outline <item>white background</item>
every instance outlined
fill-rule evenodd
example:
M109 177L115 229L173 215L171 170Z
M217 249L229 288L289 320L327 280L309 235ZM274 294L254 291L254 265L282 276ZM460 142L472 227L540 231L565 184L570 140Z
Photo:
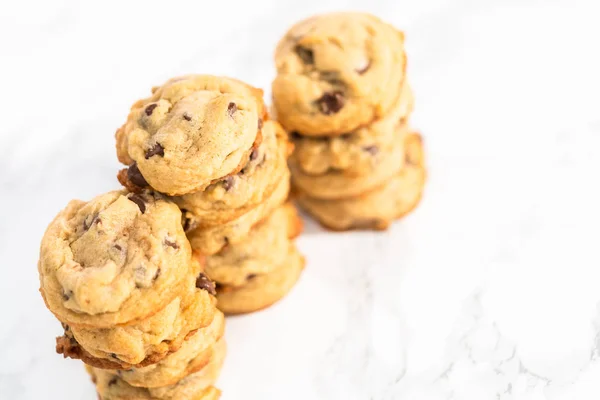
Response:
M300 282L286 299L267 311L228 320L229 354L219 383L224 399L383 399L564 400L600 398L600 47L599 1L466 1L335 1L331 0L277 1L10 1L0 4L0 399L95 399L93 388L79 363L54 354L54 337L60 333L60 325L45 308L39 295L36 264L40 239L48 222L72 198L85 199L117 187L113 132L125 120L130 104L170 77L192 72L232 75L267 90L273 77L272 52L277 40L293 22L313 13L341 9L367 9L406 31L410 76L417 100L413 123L426 138L429 178L424 200L416 212L383 233L328 234L309 222L299 243L309 262Z

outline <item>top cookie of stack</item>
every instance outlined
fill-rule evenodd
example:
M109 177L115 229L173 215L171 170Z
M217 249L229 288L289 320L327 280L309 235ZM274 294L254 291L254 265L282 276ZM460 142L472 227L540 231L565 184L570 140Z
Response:
M244 167L252 151L261 141L260 128L267 113L262 98L262 91L234 79L204 75L192 75L170 80L160 88L153 88L151 97L138 101L133 105L127 121L116 133L118 158L123 163L131 166L130 175L132 182L143 187L147 184L155 190L170 195L182 195L200 191L213 183L238 172Z
M414 100L406 78L406 57L403 33L374 16L358 13L333 13L309 18L294 25L279 42L275 54L277 74L272 86L274 106L278 119L290 135L295 147L289 162L294 189L299 203L328 227L337 230L360 228L385 229L393 219L406 213L418 203L424 181L424 174L420 136L409 129L408 122Z

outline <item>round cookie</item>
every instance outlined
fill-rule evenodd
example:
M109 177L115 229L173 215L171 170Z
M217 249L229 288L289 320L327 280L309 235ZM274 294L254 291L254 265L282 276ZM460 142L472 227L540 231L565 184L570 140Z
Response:
M356 197L336 200L327 200L313 199L302 193L297 193L296 199L301 206L318 220L324 226L333 230L367 229L386 230L392 221L401 217L413 210L420 201L426 177L421 135L414 133L407 137L406 147L406 160L405 167L395 176L383 186L372 191Z
M223 338L213 345L211 360L204 368L186 377L175 384L154 388L136 387L130 385L115 372L111 371L88 367L87 370L96 386L97 393L100 400L179 400L183 399L190 400L208 400L219 399L220 391L212 386L219 376L226 352L226 345Z
M290 242L288 248L288 254L282 264L267 274L259 275L249 278L245 285L237 287L221 285L217 285L217 305L220 310L226 314L235 314L248 313L266 308L273 304L285 296L291 289L297 281L304 267L305 261L303 256L299 253L294 244Z
M289 161L294 164L304 173L310 175L321 175L333 170L340 171L350 175L367 174L376 167L383 154L391 148L398 131L402 125L406 125L414 104L413 96L409 85L405 83L400 93L399 100L390 113L373 123L346 134L328 137L305 136L295 133L290 134L294 149Z
M364 171L359 175L355 175L346 171L340 171L334 170L321 175L309 175L300 170L291 160L290 167L292 175L292 181L294 188L310 197L318 199L341 199L356 196L369 191L381 185L392 178L404 166L404 148L405 136L409 132L406 126L401 126L396 132L396 137L390 148L380 154L376 159L377 163L371 170Z
M278 118L286 130L298 132L305 135L324 136L344 134L379 119L390 111L397 97L404 79L406 63L403 34L374 16L361 13L346 12L319 15L303 20L292 27L280 41L275 52L277 75L272 85L273 99Z
M235 244L245 240L251 228L268 215L275 209L286 201L289 193L290 184L289 179L289 170L286 168L276 187L268 198L236 219L221 225L205 228L199 228L193 229L194 226L199 226L198 222L194 220L194 216L188 213L184 213L184 225L187 229L188 238L191 244L193 249L208 256L218 253L226 244Z
M267 273L281 265L288 255L289 239L298 235L302 229L302 223L293 204L287 203L278 208L269 216L254 227L245 240L239 243L227 246L215 255L207 257L206 268L206 274L214 281L222 285L241 286L247 283L248 277Z
M212 355L213 345L223 337L225 324L224 315L218 310L211 324L207 327L199 330L188 338L183 344L177 352L171 354L159 362L142 368L136 368L119 371L119 376L130 385L140 387L158 387L176 384L181 379L204 368L210 362Z
M101 368L112 369L125 369L144 366L156 363L179 349L187 338L199 329L208 326L213 320L216 310L214 285L201 271L200 263L196 261L195 274L189 277L186 289L167 306L150 317L132 325L104 328L70 327L64 324L65 336L57 338L57 352L67 357L81 359L87 364Z
M202 190L212 183L238 171L244 166L260 135L259 127L266 116L266 111L262 98L262 91L234 79L207 75L190 75L169 80L162 86L154 89L151 97L136 102L132 107L126 123L116 132L117 154L120 161L133 167L139 183L147 182L154 190L171 195L181 195Z
M181 225L181 212L176 205L153 193L132 194L121 191L114 191L99 196L88 202L73 200L58 215L48 227L42 240L38 268L40 276L40 290L47 306L61 322L74 326L104 328L135 323L152 315L165 307L184 289L188 275L193 274L191 249Z
M198 227L207 227L222 224L237 218L260 203L271 194L279 181L285 174L287 167L287 159L292 148L285 132L276 121L265 121L263 128L261 145L250 154L248 162L241 171L209 186L203 191L172 198L175 202L198 222Z

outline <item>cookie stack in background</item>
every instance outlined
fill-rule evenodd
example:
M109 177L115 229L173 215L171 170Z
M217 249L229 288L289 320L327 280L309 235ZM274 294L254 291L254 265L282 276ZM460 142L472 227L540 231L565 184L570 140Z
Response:
M300 22L291 28L278 44L275 54L277 74L272 86L274 106L277 118L289 133L295 147L289 161L295 200L327 228L337 230L360 229L386 229L392 221L411 211L419 203L425 180L425 172L421 137L409 127L408 122L413 106L413 96L406 78L406 58L403 33L373 16L359 13L336 13L312 17Z
M47 306L63 324L64 335L57 338L56 350L64 356L83 360L95 382L99 399L130 399L217 398L220 392L212 386L220 371L225 351L223 314L216 309L215 286L203 273L205 258L193 252L181 224L181 212L176 205L159 194L148 192L136 194L123 191L116 191L101 195L88 202L73 200L50 224L42 241L39 260L40 290ZM170 394L186 392L191 396L174 397Z
M277 122L269 120L260 90L234 79L202 75L192 75L170 80L161 87L153 89L152 97L134 103L126 124L116 133L118 158L129 167L119 173L119 180L131 190L137 192L148 187L168 195L183 210L183 225L193 249L207 256L207 275L217 283L218 307L226 313L244 313L267 307L283 297L296 282L304 265L304 259L298 252L292 240L301 230L301 222L293 206L286 203L290 187L287 159L292 149L286 134Z

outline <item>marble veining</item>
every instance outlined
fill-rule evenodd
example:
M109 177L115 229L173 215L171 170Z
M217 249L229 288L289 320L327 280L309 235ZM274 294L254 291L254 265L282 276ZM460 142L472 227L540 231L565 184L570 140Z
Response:
M262 0L251 2L124 2L30 1L0 3L0 104L2 152L0 159L0 312L0 399L95 399L93 388L80 363L54 354L54 338L61 329L38 295L37 261L39 241L48 222L72 197L85 199L117 187L113 132L123 121L132 102L169 77L193 71L232 75L264 88L268 100L273 76L272 51L278 38L292 22L313 13L341 9L368 9L406 31L410 78L417 98L413 123L424 134L430 181L420 208L386 232L328 233L309 220L298 244L309 261L299 283L285 300L262 312L227 320L228 357L218 384L225 399L577 400L600 399L600 255L598 251L600 232L600 54L598 50L600 4L594 1L540 0L315 1L293 2Z

